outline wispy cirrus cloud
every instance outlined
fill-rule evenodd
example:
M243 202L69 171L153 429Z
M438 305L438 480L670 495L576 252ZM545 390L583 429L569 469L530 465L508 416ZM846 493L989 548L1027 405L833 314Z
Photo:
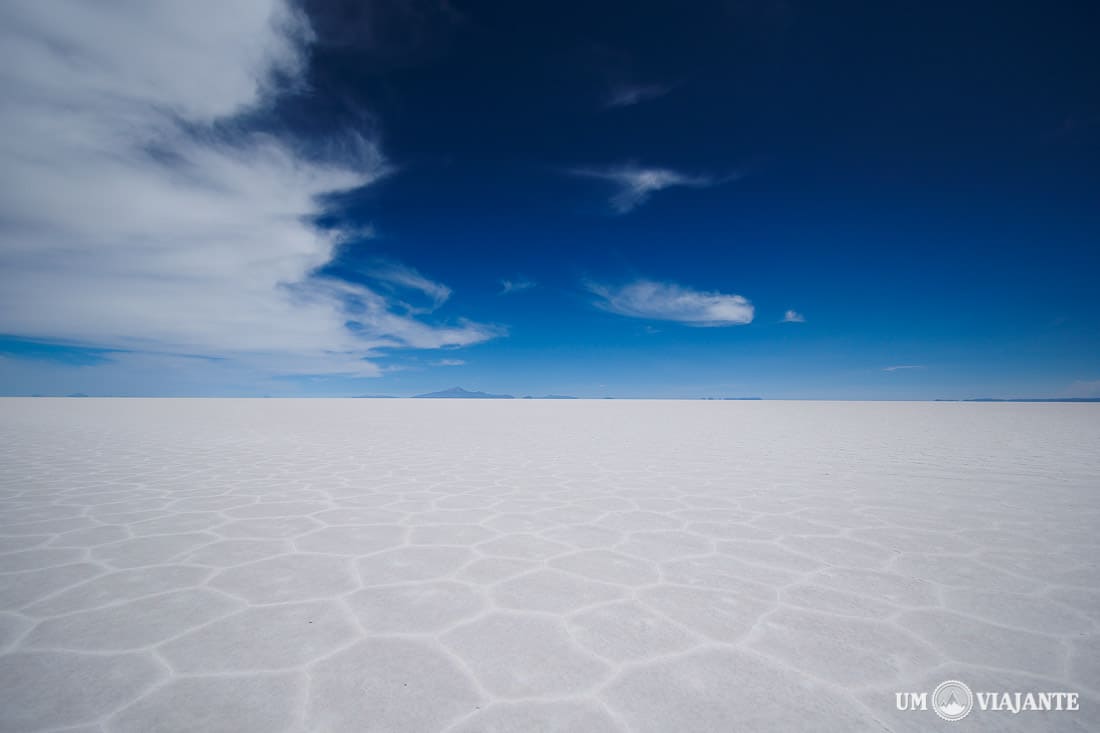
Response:
M434 361L434 365L439 366L461 366L467 363L465 360L459 359L442 359L435 362Z
M804 323L806 320L803 314L794 310L789 310L786 311L782 320L783 323Z
M630 106L662 97L672 91L673 86L668 84L619 84L611 87L605 101L605 106L610 108Z
M535 282L531 280L521 277L510 279L500 279L501 288L498 294L505 295L524 291L532 288L536 286Z
M363 269L365 276L388 287L417 292L431 300L431 305L427 308L417 308L413 306L406 306L410 312L431 312L442 306L453 295L450 287L428 278L416 269L398 262L386 260L377 260Z
M622 214L628 213L646 202L653 194L666 189L676 187L704 188L734 179L736 175L719 178L703 175L692 175L665 168L640 166L632 163L623 165L603 168L579 168L571 171L574 175L607 181L613 184L617 190L610 200L611 205L615 212Z
M883 367L882 371L888 372L892 372L906 370L921 370L926 369L926 365L895 365L891 366Z
M603 310L627 317L677 322L692 326L709 327L743 325L753 322L754 308L750 301L739 295L710 291L699 291L676 284L645 279L639 279L624 285L611 286L588 282L585 287L598 298L594 304Z
M374 288L321 275L345 235L313 226L327 197L376 183L390 169L376 143L350 130L324 144L306 146L293 137L250 129L247 116L270 111L279 94L304 86L311 30L296 6L282 0L224 0L215 19L188 6L169 3L88 4L61 1L0 3L0 162L9 185L0 187L0 333L104 348L232 361L258 374L313 373L376 374L379 348L461 346L498 336L502 329L465 320L430 322ZM449 298L449 289L396 264L375 280L427 294L436 309Z

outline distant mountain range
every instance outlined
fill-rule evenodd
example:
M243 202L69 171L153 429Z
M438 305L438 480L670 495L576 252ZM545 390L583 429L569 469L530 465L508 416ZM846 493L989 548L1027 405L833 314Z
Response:
M436 398L459 399L513 399L513 395L496 394L492 394L480 391L469 391L459 387L455 387L445 390L417 395L413 398Z

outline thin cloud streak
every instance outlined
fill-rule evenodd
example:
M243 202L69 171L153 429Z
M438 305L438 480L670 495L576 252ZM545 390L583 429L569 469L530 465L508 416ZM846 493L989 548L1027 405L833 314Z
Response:
M904 370L919 370L926 369L926 365L897 365L893 366L888 366L883 368L882 371L888 372L892 372Z
M610 199L611 206L617 214L626 214L647 202L653 194L669 188L680 187L705 188L733 179L737 176L730 176L720 179L709 176L684 174L667 168L644 167L633 164L605 168L582 168L571 171L574 175L607 181L615 185L618 190Z
M631 106L663 97L673 90L673 86L664 84L624 84L612 88L605 102L606 107L611 108Z
M609 286L591 282L586 284L587 289L599 298L593 303L599 308L618 315L635 318L678 322L689 326L713 327L743 325L753 322L754 306L743 296L710 291L698 291L672 283L664 283L645 279L641 279L621 286Z
M506 295L521 292L532 288L536 286L536 282L523 278L518 278L514 279L500 279L501 289L498 294L501 295Z

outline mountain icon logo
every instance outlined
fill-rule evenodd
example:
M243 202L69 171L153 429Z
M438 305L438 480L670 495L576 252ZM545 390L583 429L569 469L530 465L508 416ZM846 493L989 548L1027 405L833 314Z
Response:
M966 684L956 680L948 680L938 685L935 689L932 696L932 706L937 715L943 720L953 722L961 720L967 716L973 708L974 702L974 697L972 692Z

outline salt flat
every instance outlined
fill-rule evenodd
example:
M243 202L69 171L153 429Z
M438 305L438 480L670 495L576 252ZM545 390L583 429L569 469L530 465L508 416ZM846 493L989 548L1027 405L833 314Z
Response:
M1098 730L1100 719L1100 405L1027 404L594 401L8 399L0 401L0 731L134 731L741 731ZM959 723L942 722L933 711L897 711L895 691L925 691L951 678L978 690L1077 692L1079 712L974 712Z

